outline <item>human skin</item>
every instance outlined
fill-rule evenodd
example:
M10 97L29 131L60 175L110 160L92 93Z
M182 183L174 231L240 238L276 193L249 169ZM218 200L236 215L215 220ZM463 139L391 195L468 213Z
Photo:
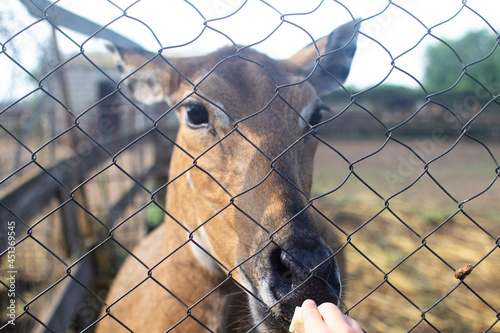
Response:
M302 305L302 316L306 333L363 333L361 326L353 319L343 314L338 307L331 303L324 303L319 306L317 306L315 302L311 300L306 300Z

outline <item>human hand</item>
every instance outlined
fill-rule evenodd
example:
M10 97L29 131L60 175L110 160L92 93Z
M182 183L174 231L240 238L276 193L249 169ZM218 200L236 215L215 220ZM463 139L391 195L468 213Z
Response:
M363 331L359 324L353 319L347 316L343 315L338 307L331 303L323 303L318 308L313 300L306 300L302 305L302 317L304 324L304 329L306 333L363 333Z

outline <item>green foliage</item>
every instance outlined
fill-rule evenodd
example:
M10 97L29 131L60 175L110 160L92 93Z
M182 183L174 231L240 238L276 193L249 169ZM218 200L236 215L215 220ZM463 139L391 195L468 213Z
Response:
M421 91L401 86L387 85L381 85L373 90L360 95L360 101L372 101L373 105L377 107L383 107L387 109L400 109L412 107L418 99L425 99L425 95Z
M404 86L386 85L382 85L356 96L356 102L363 104L369 104L378 108L389 109L398 109L412 107L417 100L426 98L424 93L418 89L412 89ZM348 104L351 97L342 90L337 90L323 99L327 102L332 102L342 104ZM349 91L353 92L357 89L349 89Z
M489 30L471 31L461 39L453 40L445 40L434 45L428 48L427 53L428 65L425 72L425 87L430 92L437 92L451 88L456 84L455 90L461 92L476 92L482 85L494 95L500 91L500 48L498 44L498 36ZM461 76L464 71L466 75Z
M164 212L161 208L154 204L150 204L146 209L147 217L147 224L150 229L153 229L159 226L163 221L165 217L165 213Z

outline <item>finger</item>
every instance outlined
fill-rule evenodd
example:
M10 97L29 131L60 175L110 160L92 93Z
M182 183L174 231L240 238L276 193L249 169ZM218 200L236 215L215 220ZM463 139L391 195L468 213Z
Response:
M302 305L302 318L304 323L304 327L306 332L316 332L317 326L323 324L323 319L319 312L317 307L314 301L310 300L306 300Z
M328 327L338 327L338 328L347 326L345 321L345 317L341 311L338 307L331 303L322 303L318 308L319 313L320 313Z

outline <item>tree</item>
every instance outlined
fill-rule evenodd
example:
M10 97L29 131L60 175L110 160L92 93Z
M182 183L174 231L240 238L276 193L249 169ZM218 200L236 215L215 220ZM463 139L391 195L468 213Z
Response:
M500 49L498 36L490 30L481 30L479 31L471 31L461 39L453 40L445 40L434 45L428 48L427 53L428 66L425 71L425 87L430 92L436 92L448 89L453 87L458 92L471 92L478 93L479 89L483 95L486 91L480 86L483 85L492 95L498 95L500 92ZM455 83L461 77L463 71L466 73L454 87Z

